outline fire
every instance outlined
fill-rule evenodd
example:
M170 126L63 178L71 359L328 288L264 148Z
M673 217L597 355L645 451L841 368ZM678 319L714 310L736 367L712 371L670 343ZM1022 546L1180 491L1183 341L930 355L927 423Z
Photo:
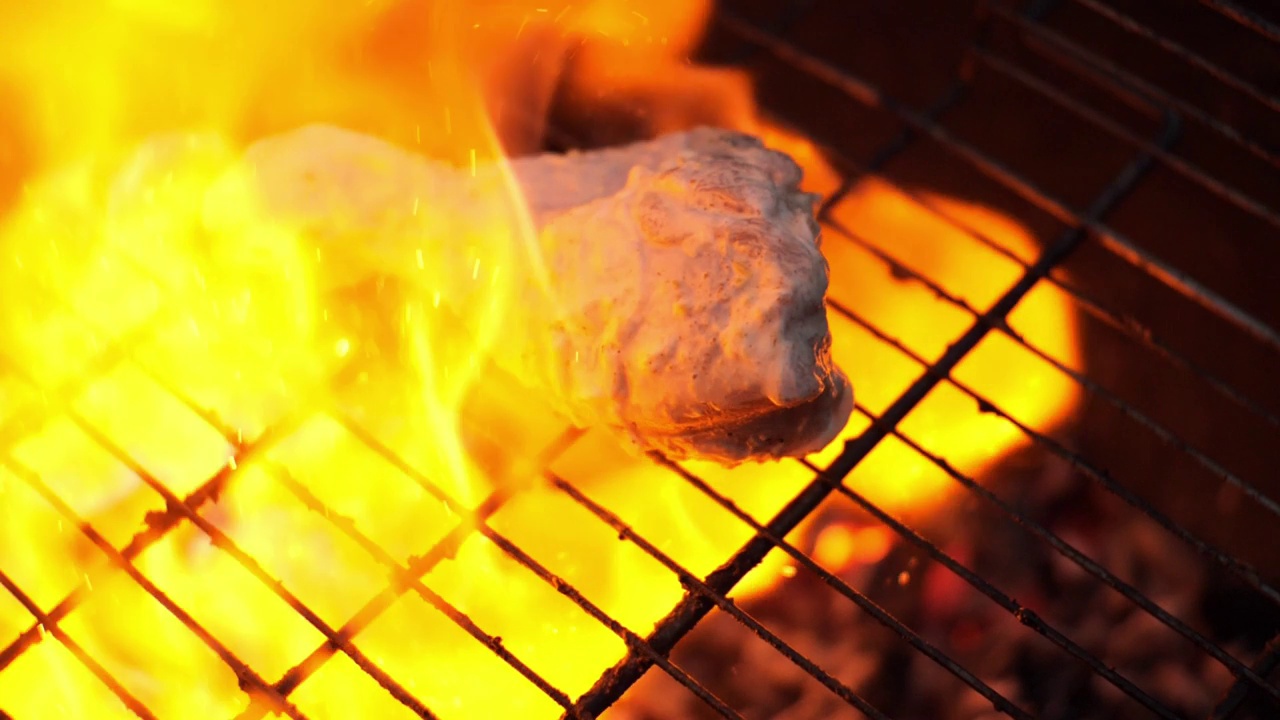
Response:
M104 676L159 717L236 716L248 706L280 711L279 696L309 717L395 717L409 712L360 665L372 664L439 716L500 717L556 713L558 704L447 616L461 613L549 683L574 698L626 650L623 640L498 546L507 539L622 625L641 635L685 592L673 575L541 475L543 452L570 430L486 361L502 350L503 318L515 298L506 279L534 260L515 251L460 269L419 257L423 287L448 286L460 273L489 286L488 302L446 321L429 294L402 297L378 284L336 299L319 292L332 261L259 215L239 151L254 137L322 120L375 134L465 166L532 149L555 93L584 108L606 91L648 105L652 133L710 120L755 130L805 164L814 190L828 193L840 180L812 145L754 114L745 77L684 62L701 35L710 3L569 2L189 2L61 0L8 9L0 30L0 315L5 341L0 377L0 570L26 597L0 592L0 709L19 717L130 715ZM746 526L675 473L625 453L601 433L587 432L550 468L696 575L706 575L752 534ZM1018 265L972 241L899 191L869 180L838 205L836 220L982 310L1017 276ZM828 229L824 247L832 266L834 297L933 361L972 320L917 285L893 278L872 256ZM955 373L1023 422L1040 428L1065 418L1076 399L1069 380L995 332ZM977 474L1020 440L1016 430L944 385L910 415L902 430L961 470ZM922 512L943 502L952 483L923 458L890 437L859 467L850 484L890 510ZM861 405L878 413L922 371L916 364L833 312L836 358L852 377ZM812 478L799 463L723 468L688 462L687 467L756 518L767 519ZM1069 366L1079 364L1067 301L1038 289L1010 320L1029 340ZM991 211L932 195L928 201L1027 261L1036 250L1026 231ZM871 562L888 548L885 536L844 527L817 544L823 562ZM487 223L471 231L527 239L531 230L514 185L494 189ZM739 588L739 596L771 588L788 573L782 558L773 556ZM239 658L265 686L304 678L275 696L236 674L223 656ZM75 609L41 626L22 601L48 614L70 597ZM13 658L1 649L35 625L36 643ZM325 633L347 627L350 650L327 650ZM511 497L493 516L477 518L494 492ZM153 524L175 526L160 538L135 542ZM154 593L117 566L119 551ZM194 496L195 520L175 507ZM464 541L437 546L461 527ZM855 415L846 438L866 427Z

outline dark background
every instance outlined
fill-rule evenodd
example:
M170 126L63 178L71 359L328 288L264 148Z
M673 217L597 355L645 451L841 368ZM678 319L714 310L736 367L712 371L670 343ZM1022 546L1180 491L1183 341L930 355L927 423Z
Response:
M926 112L961 84L964 94L935 119L947 135L971 146L1078 217L1176 122L1168 154L1275 215L1280 208L1280 46L1194 0L1108 0L1100 10L1087 2L990 3L998 11L983 17L977 3L916 0L724 0L724 13L791 43L883 96L859 99L743 40L730 23L713 23L699 62L749 68L765 110L822 144L838 167L858 173L873 169L898 183L986 204L1014 217L1048 247L1076 226L1076 220L1036 205L976 169L943 141L910 135L905 150L880 165L883 151L910 129L901 114ZM1082 292L1132 331L1128 333L1081 311L1085 373L1091 381L1175 436L1164 437L1098 392L1089 392L1077 418L1057 433L1096 472L1111 478L1199 537L1258 568L1272 583L1280 581L1280 519L1184 450L1190 448L1271 498L1280 498L1280 348L1255 337L1111 250L1112 240L1092 233L1052 275ZM1280 221L1266 219L1229 201L1159 161L1100 221L1106 233L1152 256L1270 329L1280 327ZM1212 562L1206 562L1208 586L1200 613L1218 638L1246 637L1255 648L1280 631L1280 609ZM604 96L586 117L562 109L552 123L591 146L646 133L644 103ZM1145 335L1235 389L1262 412L1232 402L1202 376L1142 341ZM1255 89L1243 91L1183 58L1169 42L1186 48ZM1105 13L1111 7L1159 32L1161 39L1144 38ZM1252 151L1226 138L1213 123L1247 139ZM1000 9L1032 14L1021 23ZM1080 63L1080 52L1099 58L1101 64ZM1096 499L1080 504L1086 514L1100 507ZM1049 89L1049 95L1019 79L1024 77Z
M837 166L854 175L871 170L907 187L936 191L999 209L1032 231L1045 248L1059 242L1125 169L1166 136L1172 162L1157 162L1099 221L1104 238L1091 231L1052 276L1080 291L1114 318L1108 323L1079 308L1085 374L1093 385L1075 419L1054 433L1081 461L1066 472L1075 489L1050 502L1036 497L1051 476L1044 457L1009 457L987 482L1049 527L1104 527L1092 555L1105 564L1128 552L1106 544L1166 543L1170 557L1161 573L1186 563L1183 590L1164 591L1167 597L1197 597L1196 606L1178 610L1214 641L1235 641L1255 652L1280 631L1280 609L1237 577L1163 532L1127 534L1115 518L1133 512L1089 475L1110 478L1198 537L1259 569L1273 585L1280 580L1280 517L1222 479L1223 470L1273 499L1280 497L1280 343L1238 328L1217 312L1115 252L1116 237L1250 316L1274 337L1280 318L1280 46L1195 0L1081 0L988 4L915 0L723 0L721 11L735 20L713 23L699 62L749 68L764 110L821 143ZM1112 717L1058 654L1023 666L1024 696L1049 717ZM1044 570L1025 535L997 529L1003 521L973 504L965 522L996 552L974 558L971 567L1001 585ZM873 636L878 632L821 603L795 588L752 604L759 617L826 637ZM562 109L552 122L591 146L647 133L644 102L604 96L585 117ZM690 637L677 658L716 677L714 685L754 708L768 692L752 694L733 678L739 642L718 640L725 625L713 622ZM937 126L1070 212L1053 212L987 175L937 137L911 135L903 114L924 114L959 88L959 99L936 116ZM858 98L746 41L733 29L736 19L785 40L871 92ZM881 708L919 691L896 686L921 672L910 650L900 655L872 652L886 663L866 689ZM898 571L916 559L889 557L867 587L899 617L920 617L920 591L896 592ZM1180 162L1263 208L1262 219L1171 166ZM1093 648L1113 664L1150 642L1117 636L1111 652ZM1185 59L1171 43L1184 47L1254 90L1242 89ZM970 667L981 668L1005 647L998 639L972 653ZM1126 27L1107 11L1116 9L1160 34L1155 40ZM1243 404L1223 396L1202 370L1248 399ZM1272 717L1275 710L1259 704L1240 717ZM905 138L905 149L884 162L886 148ZM1186 360L1172 362L1145 337ZM1246 139L1249 149L1223 135L1221 127ZM1120 620L1104 619L1108 634L1120 632ZM1187 680L1208 687L1217 696L1219 681ZM1160 585L1132 579L1148 594ZM1098 613L1097 607L1082 603L1076 614ZM1052 711L1052 696L1070 705ZM777 700L785 708L801 695ZM1159 558L1163 550L1135 552Z

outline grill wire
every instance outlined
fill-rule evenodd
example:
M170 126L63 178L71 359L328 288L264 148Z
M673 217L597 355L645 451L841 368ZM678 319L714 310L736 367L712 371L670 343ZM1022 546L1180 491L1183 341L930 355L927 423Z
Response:
M759 521L677 462L654 459L754 530L755 536L707 577L696 576L562 476L543 470L550 485L673 573L687 592L645 638L624 626L487 522L519 489L497 489L429 550L404 564L328 507L283 465L266 462L276 479L308 509L325 518L390 572L391 584L338 628L328 624L202 514L244 465L301 424L302 416L276 425L251 443L138 358L142 371L212 427L236 450L233 463L181 498L71 406L71 399L97 377L131 355L139 337L123 337L92 363L87 372L11 417L0 429L0 447L10 448L38 420L60 412L164 499L165 509L147 515L145 527L121 548L113 545L34 472L4 450L3 463L229 666L252 701L241 718L305 717L289 697L333 656L342 653L402 704L424 719L437 715L352 641L402 595L414 594L448 617L562 707L566 717L589 718L603 714L655 665L724 718L743 715L671 658L672 651L713 609L731 617L837 696L872 719L889 715L788 643L728 597L733 589L769 552L781 552L1013 719L1035 716L785 538L833 494L853 503L919 550L1157 717L1180 718L1177 712L990 581L842 481L888 436L912 448L967 490L1226 667L1235 679L1212 713L1214 719L1234 718L1251 696L1280 700L1280 686L1267 678L1280 663L1280 636L1250 663L1238 658L1014 505L923 448L898 426L934 387L946 383L973 399L979 410L1004 418L1032 441L1164 528L1170 535L1280 607L1280 589L1249 563L1196 533L1121 482L1095 459L1021 422L950 373L988 334L1001 334L1073 378L1091 399L1111 406L1219 481L1236 488L1277 521L1280 507L1275 498L1085 374L1064 365L1016 333L1005 320L1032 288L1046 282L1069 294L1083 313L1140 344L1165 362L1189 373L1279 438L1280 418L1263 402L1094 295L1055 274L1081 245L1092 242L1274 354L1280 354L1280 333L1266 320L1109 225L1107 217L1160 167L1250 217L1280 238L1280 204L1243 193L1173 150L1190 124L1204 129L1272 168L1280 165L1274 144L1140 77L1055 30L1046 19L1063 4L1089 13L1265 108L1274 123L1280 100L1114 7L1097 0L1056 0L1019 7L983 3L959 75L921 111L787 40L788 31L819 3L800 1L773 12L772 23L756 22L723 6L715 17L716 31L871 110L893 116L904 128L862 163L838 157L853 173L821 209L828 242L853 242L969 315L972 324L932 363L851 308L833 299L832 310L920 365L920 377L880 414L857 409L871 424L826 468L802 460L814 479L768 522ZM976 241L1022 265L1022 275L983 313L836 220L830 211L859 177L874 174L926 139L1066 228L1029 264L981 234L965 231ZM478 533L624 640L628 654L576 699L555 687L421 579ZM143 575L132 561L183 522L195 526L323 635L325 641L279 678L263 677ZM967 97L976 75L997 74L1131 148L1129 160L1087 202L1069 202L1043 190L1032 179L944 127L940 119ZM0 673L49 634L141 718L155 715L59 626L92 592L86 581L52 608L43 609L0 567L0 584L32 614L33 625L0 651ZM1008 42L1154 119L1154 131L1144 136L1059 89L1002 49ZM1277 23L1232 1L1201 0L1202 10L1236 24L1238 32L1280 44ZM347 430L449 508L464 507L366 430L335 412ZM542 453L543 468L565 452L581 435L569 430ZM906 185L898 187L927 213L946 213Z

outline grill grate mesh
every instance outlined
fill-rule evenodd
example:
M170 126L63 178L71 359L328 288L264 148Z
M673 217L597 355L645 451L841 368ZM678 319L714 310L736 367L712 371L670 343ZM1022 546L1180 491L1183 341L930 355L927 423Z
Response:
M1274 94L1167 37L1116 5L1090 0L1068 0L1014 8L998 3L983 7L959 77L921 112L788 40L788 31L819 3L797 2L769 29L726 7L716 16L717 31L875 112L892 116L903 128L862 163L831 150L848 174L845 183L826 199L821 215L830 242L852 243L884 263L888 271L922 284L968 317L969 327L933 362L836 298L831 310L920 366L920 376L880 413L857 409L869 424L827 468L802 460L814 479L766 523L756 519L727 495L676 462L654 459L750 528L755 536L715 571L699 577L551 467L581 436L567 429L537 459L550 486L670 571L688 592L645 638L618 621L492 525L491 520L520 490L498 489L471 512L340 409L325 409L346 431L459 516L454 528L406 564L319 498L282 463L266 461L274 480L383 567L392 581L339 627L326 621L202 513L228 489L239 468L300 427L309 415L281 420L251 442L136 355L135 348L165 320L165 309L108 345L78 376L11 412L0 429L0 446L8 447L50 418L64 417L161 497L166 509L146 515L145 527L122 544L114 543L8 449L4 465L225 663L252 701L241 717L306 717L290 697L334 656L344 655L402 705L421 717L435 717L430 707L358 647L355 638L403 595L413 593L480 642L572 717L597 717L618 701L654 664L724 718L744 715L669 657L677 645L714 609L731 617L845 702L872 718L889 717L847 683L823 669L729 597L731 590L776 548L1012 718L1035 716L785 538L833 494L850 501L1159 718L1182 715L906 523L843 482L859 463L889 436L914 450L967 490L1225 666L1235 678L1212 717L1232 718L1252 693L1280 700L1280 686L1267 678L1280 662L1280 638L1251 661L1237 657L1011 503L937 456L899 426L911 411L939 384L951 386L1154 521L1174 537L1280 606L1280 589L1248 562L1195 532L1124 484L1095 459L1030 426L951 374L987 335L1000 334L1072 378L1088 396L1109 405L1220 482L1234 486L1275 520L1280 507L1273 495L1084 373L1070 368L1014 330L1006 319L1032 289L1046 283L1071 296L1082 313L1138 343L1163 361L1189 373L1273 434L1280 425L1275 409L1259 398L1058 272L1082 245L1093 244L1200 308L1271 353L1280 353L1280 337L1270 320L1111 226L1107 218L1157 170L1169 171L1272 232L1280 229L1280 201L1245 193L1176 151L1190 124L1207 131L1272 169L1280 165L1275 139L1252 134L1082 46L1055 28L1052 18L1066 5L1154 47L1261 108L1273 122L1280 105ZM833 210L861 177L879 174L896 159L926 139L1063 227L1034 262L1025 262L990 238L963 227L970 238L1019 264L1022 275L984 312L834 217ZM475 535L485 539L619 637L627 655L576 699L556 686L424 581L423 576ZM136 568L137 557L183 524L192 525L317 631L324 640L275 680L257 671ZM1108 181L1084 203L1068 202L952 130L940 120L969 97L975 77L989 73L1003 77L1130 148L1130 156ZM180 402L233 448L233 461L181 497L72 404L72 397L123 363L133 367ZM33 625L0 651L0 672L50 635L139 718L155 715L60 627L93 590L90 578L47 610L0 566L0 584L33 617ZM1010 44L1094 87L1152 120L1144 135L1064 92L1006 52ZM1267 42L1280 42L1275 23L1237 3L1202 0L1201 6ZM902 184L900 190L924 212L958 223L925 196ZM5 368L34 387L49 385L20 367Z

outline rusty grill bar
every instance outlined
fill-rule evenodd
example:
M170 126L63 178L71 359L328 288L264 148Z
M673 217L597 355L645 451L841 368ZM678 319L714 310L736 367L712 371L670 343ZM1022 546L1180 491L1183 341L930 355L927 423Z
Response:
M803 460L815 479L768 522L760 522L686 468L662 458L654 459L748 526L756 536L709 576L699 578L549 466L580 437L569 430L542 453L542 473L549 484L674 574L687 594L645 638L617 621L487 522L518 490L498 490L470 511L337 408L326 408L349 432L461 517L429 551L403 564L312 493L281 464L266 463L274 478L307 509L323 517L388 571L392 582L340 627L332 627L200 512L232 483L237 466L258 457L306 419L302 415L275 426L251 443L155 371L132 350L158 321L146 322L99 355L80 377L15 413L0 428L4 466L49 502L58 513L225 662L251 700L241 718L305 717L289 697L333 656L344 654L395 699L421 717L437 715L356 646L353 639L402 595L413 592L497 655L559 706L566 717L595 718L619 700L654 664L725 718L743 715L668 656L713 609L730 616L842 700L873 719L889 716L789 644L728 596L732 589L775 548L1013 718L1035 717L873 600L831 572L785 537L833 494L851 502L1089 669L1158 718L1182 717L1165 703L899 519L844 484L845 477L885 438L892 436L935 465L958 484L1227 668L1235 679L1212 716L1231 719L1250 695L1280 699L1280 686L1268 678L1280 661L1280 637L1255 660L1238 658L1041 523L928 450L898 426L934 387L946 383L973 399L977 410L1002 417L1037 446L1060 458L1279 607L1280 589L1237 555L1200 536L1135 493L1095 460L1024 424L950 373L987 335L1000 333L1073 379L1089 397L1106 403L1222 483L1233 486L1278 520L1278 500L1088 376L1060 362L1012 329L1005 319L1035 285L1049 283L1072 297L1079 310L1196 378L1272 432L1280 428L1275 410L1058 272L1074 251L1091 242L1279 355L1280 335L1273 326L1196 279L1196 270L1174 266L1107 224L1107 216L1142 185L1155 167L1171 172L1279 232L1280 206L1237 189L1174 150L1190 124L1198 126L1273 168L1280 167L1275 141L1242 132L1207 110L1131 73L1055 30L1048 18L1064 5L1089 13L1242 95L1280 120L1280 99L1100 0L1057 0L1016 8L1003 3L983 3L975 36L956 81L922 112L789 41L786 34L816 3L793 2L769 28L722 7L716 28L772 60L902 124L902 131L862 163L831 153L846 173L844 184L824 204L821 215L829 242L854 243L884 264L885 270L923 284L970 317L971 324L935 363L835 299L831 309L919 365L921 376L881 414L857 409L871 424L825 469ZM968 237L1020 264L1023 275L983 312L834 218L830 212L860 178L877 173L911 147L927 139L1066 228L1033 263L1023 262L997 242L963 226ZM421 579L474 535L482 536L623 640L629 654L575 699L551 683ZM185 521L196 527L325 637L323 643L279 678L262 677L132 565L137 556ZM999 75L1132 148L1129 162L1081 209L1039 187L1030 178L944 127L941 119L967 97L976 76ZM70 398L99 375L129 360L235 447L234 461L184 498L177 496L71 406ZM12 443L37 424L61 415L72 422L162 497L165 509L147 515L145 526L124 547L115 547L11 451ZM0 650L0 672L49 634L140 718L155 716L59 626L90 594L91 578L50 609L38 605L0 566L0 583L33 617L32 627ZM1036 75L989 41L996 35L1153 119L1156 131L1142 136ZM1237 2L1201 0L1206 12L1238 24L1238 30L1280 44L1280 27ZM960 225L920 193L898 186L920 209Z

